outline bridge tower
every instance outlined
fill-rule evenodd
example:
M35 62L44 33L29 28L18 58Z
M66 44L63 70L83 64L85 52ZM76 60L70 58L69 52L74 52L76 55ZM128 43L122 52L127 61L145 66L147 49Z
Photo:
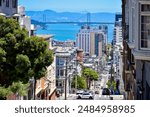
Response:
M90 25L91 19L91 15L88 11L87 16L87 25Z
M43 14L43 22L46 22L46 14Z

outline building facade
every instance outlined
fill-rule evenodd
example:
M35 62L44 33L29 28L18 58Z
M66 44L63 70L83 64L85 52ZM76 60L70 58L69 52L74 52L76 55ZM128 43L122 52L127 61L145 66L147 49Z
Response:
M56 67L55 65L56 61L56 57L55 55L53 61L51 65L47 67L47 71L46 75L41 78L38 80L37 81L36 86L36 90L35 95L36 93L36 99L45 100L55 100L56 98ZM54 35L36 35L41 38L42 38L46 41L48 42L48 46L49 50L50 50L54 49L52 47L52 42L51 44L53 36Z
M115 16L115 24L114 31L113 44L116 45L122 45L123 38L122 37L122 17L121 13L117 13Z
M71 83L73 79L74 75L77 75L77 70L78 72L77 67L78 69L77 61L76 56L77 58L77 48L75 47L56 47L55 53L56 59L56 84L57 90L64 98L65 94L67 97L72 91L71 87Z
M124 65L123 66L123 77L127 94L127 99L134 99L143 100L150 99L150 80L148 76L150 75L150 26L150 1L148 0L122 0L123 6L122 4L123 12L122 10L123 16L123 24L122 22L123 28L123 40L124 38L123 45L124 45L123 58Z
M99 57L99 58L102 57L103 53L107 52L106 51L107 37L108 31L107 27L103 26L95 27L94 28L86 25L87 26L82 26L77 35L76 43L76 47L77 45L78 49L81 49L85 52L83 53L88 53L90 56L95 55Z
M19 0L0 0L0 15L2 15L8 17L16 17L17 13L18 1Z
M25 11L25 7L21 6L18 6L18 17L19 23L21 28L25 28L27 31L29 36L34 36L34 34L35 28L33 24L31 24L31 18L28 16L26 16Z
M86 53L89 53L90 51L90 42L91 44L90 39L90 33L91 29L90 31L90 26L84 25L86 26L82 26L77 35L77 38L76 45L78 48L79 49L84 49L82 50Z

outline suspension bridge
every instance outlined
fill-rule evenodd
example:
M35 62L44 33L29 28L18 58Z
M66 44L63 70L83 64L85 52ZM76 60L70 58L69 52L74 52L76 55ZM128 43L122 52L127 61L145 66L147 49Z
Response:
M42 22L40 23L47 24L76 24L80 25L85 24L103 24L108 25L106 24L110 25L108 24L114 24L114 22L88 22L90 23L85 22L73 21L66 21L62 22L62 21L53 22L49 21L51 22Z
M91 21L91 13L90 13L86 11L83 12L86 12L84 16L86 20L87 21L80 21L78 20L84 17L82 16L78 18L74 21L47 21L47 18L45 13L43 16L43 22L41 22L39 23L46 24L75 24L80 25L89 24L87 25L92 24L98 24L102 25L100 24L109 25L109 24L112 25L115 23L113 22L95 22Z

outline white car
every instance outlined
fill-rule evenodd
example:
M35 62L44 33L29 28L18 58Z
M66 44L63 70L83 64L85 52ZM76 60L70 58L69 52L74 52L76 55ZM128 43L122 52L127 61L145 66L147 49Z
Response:
M94 99L94 95L92 93L88 92L85 92L80 95L78 95L77 99Z
M84 91L82 90L78 90L76 93L77 96L82 95Z

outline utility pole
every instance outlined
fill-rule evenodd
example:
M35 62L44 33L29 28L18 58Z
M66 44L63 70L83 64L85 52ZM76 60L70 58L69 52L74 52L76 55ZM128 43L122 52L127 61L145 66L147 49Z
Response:
M65 71L65 100L67 100L67 57L66 59L66 63L65 66L66 64L65 68L66 66Z
M111 83L113 79L112 76L112 71L113 73L112 69L113 71L112 66L112 61L111 64Z

